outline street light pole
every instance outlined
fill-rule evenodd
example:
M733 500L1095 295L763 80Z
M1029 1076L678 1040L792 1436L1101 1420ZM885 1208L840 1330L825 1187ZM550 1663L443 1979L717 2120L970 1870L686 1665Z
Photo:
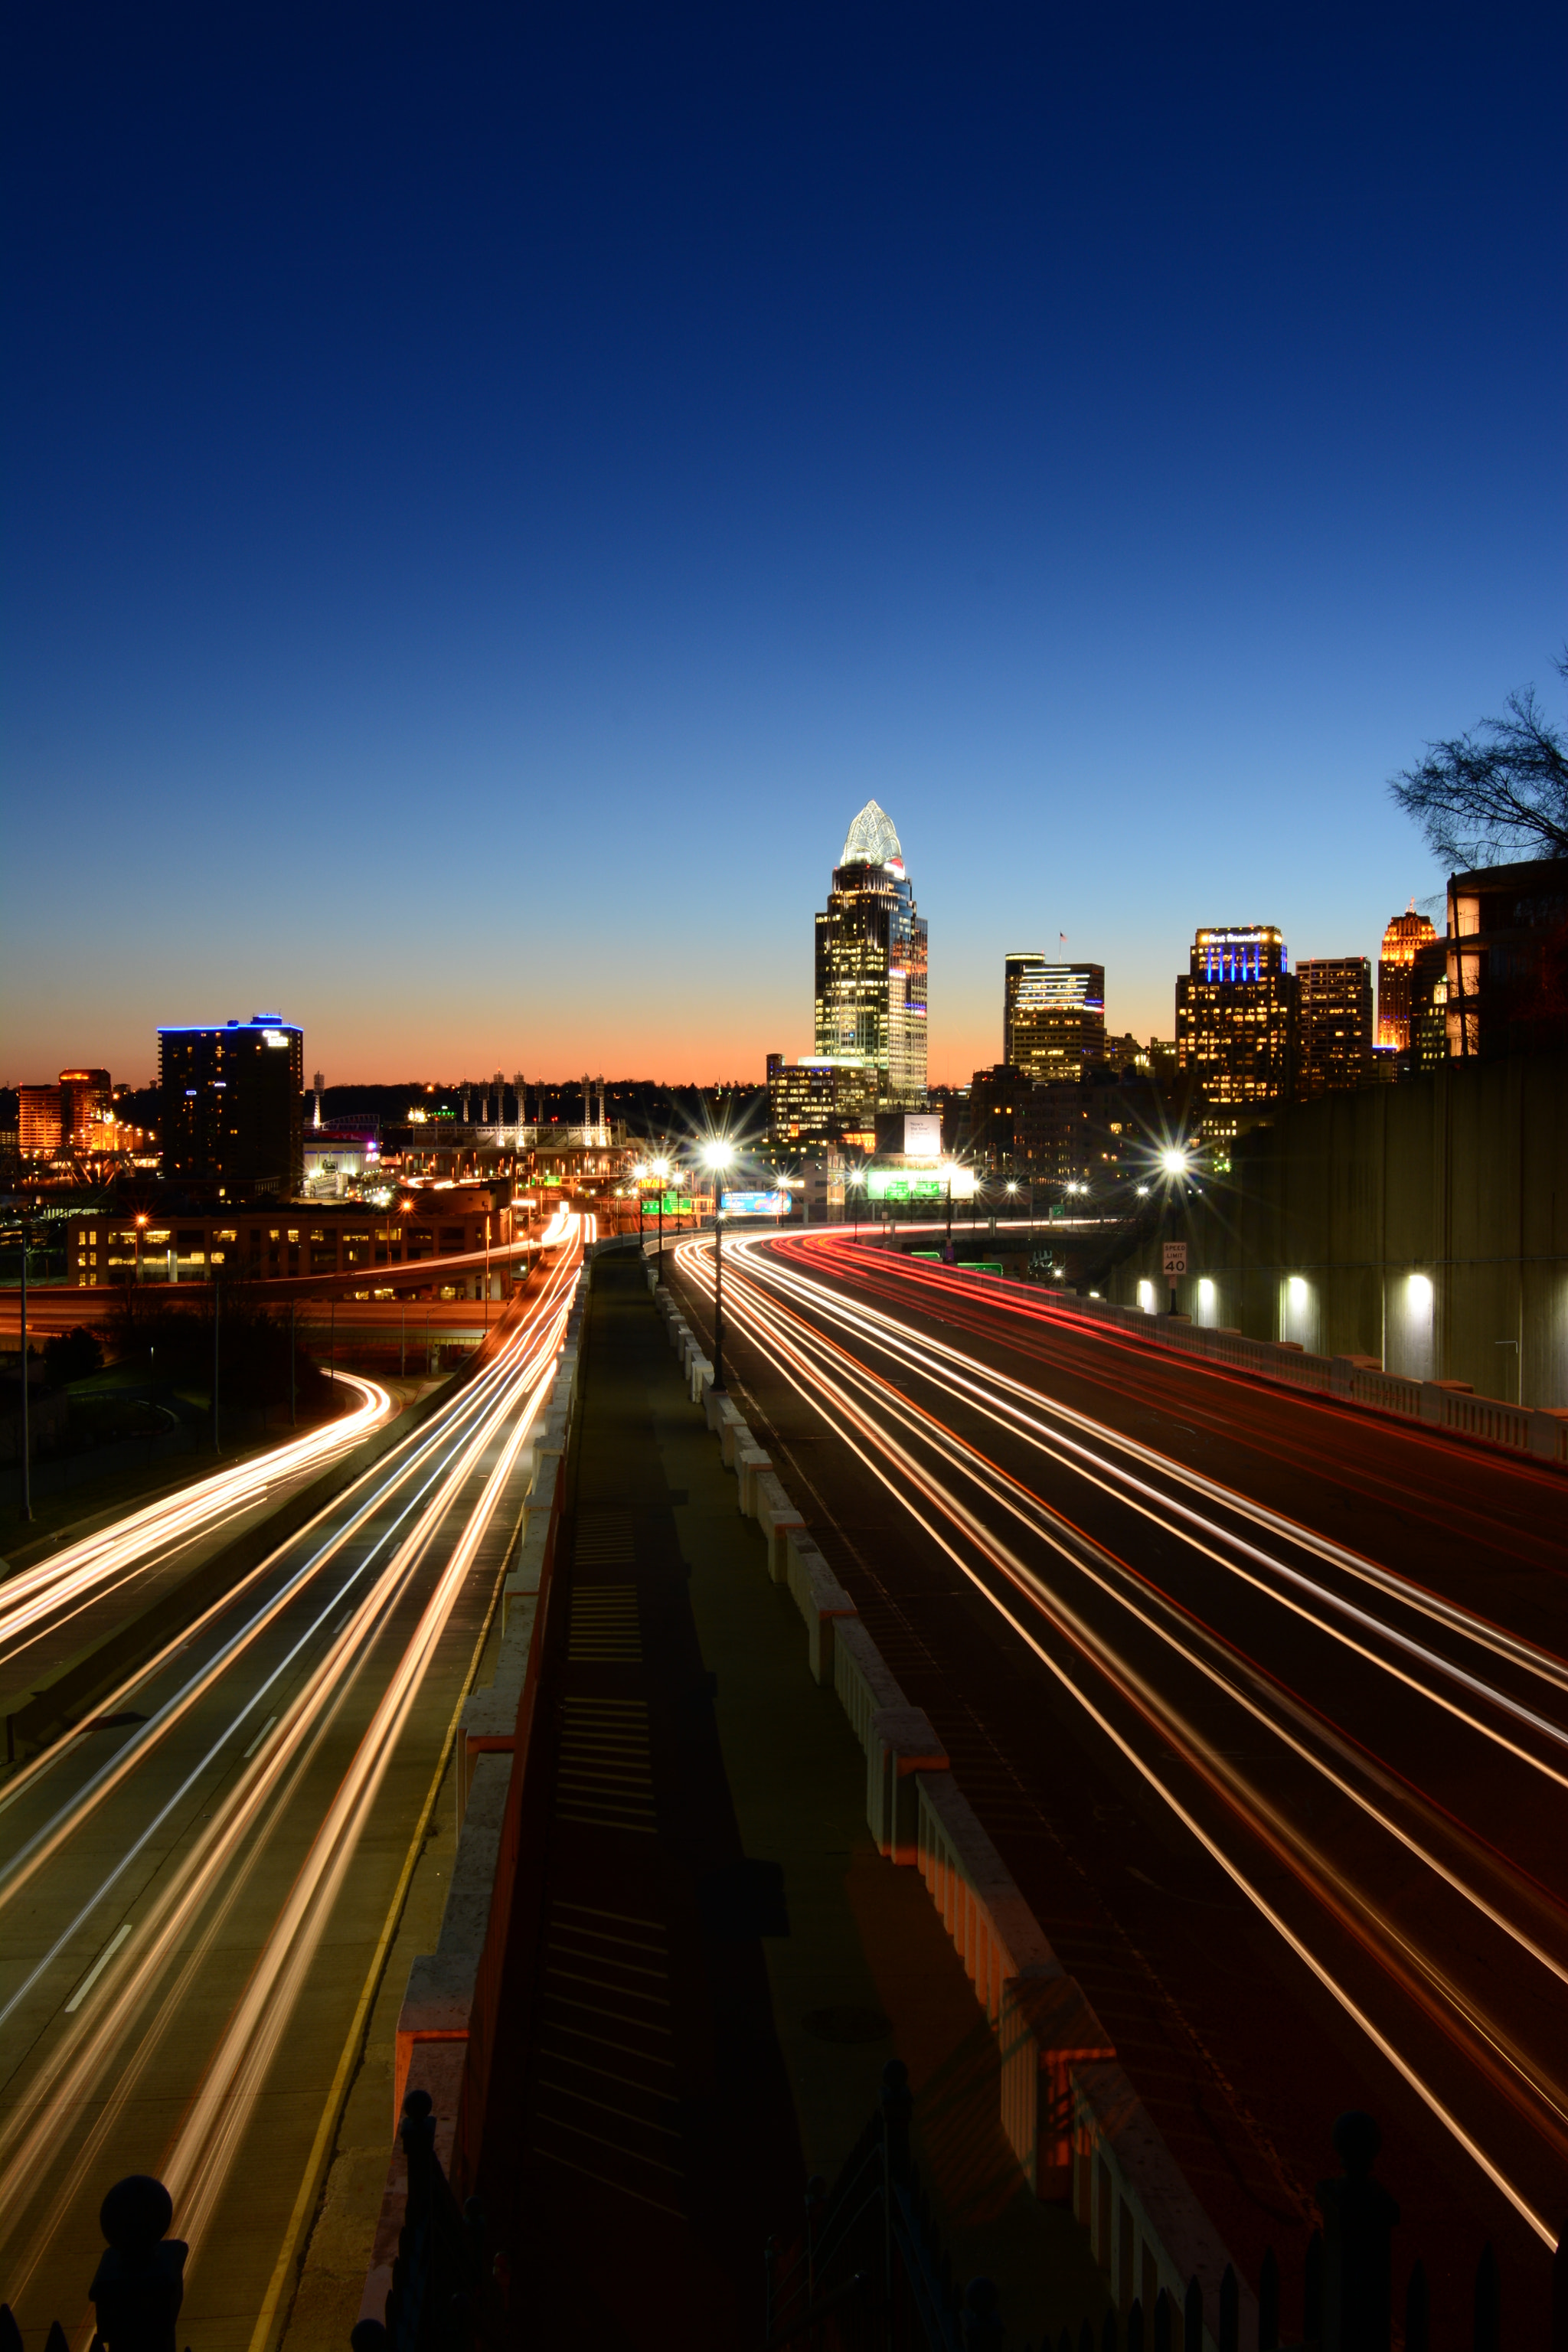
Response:
M220 1454L219 1378L220 1287L215 1268L213 1273L213 1339L212 1402L213 1444L215 1454Z
M27 1298L27 1267L29 1235L27 1221L25 1216L22 1221L22 1253L20 1302L22 1496L22 1518L29 1523L33 1517L30 1488L30 1440L28 1380Z
M712 1174L714 1185L715 1246L715 1321L713 1389L716 1393L724 1391L722 1349L722 1250L721 1246L723 1172L732 1157L731 1148L723 1139L716 1139L705 1148L704 1157Z

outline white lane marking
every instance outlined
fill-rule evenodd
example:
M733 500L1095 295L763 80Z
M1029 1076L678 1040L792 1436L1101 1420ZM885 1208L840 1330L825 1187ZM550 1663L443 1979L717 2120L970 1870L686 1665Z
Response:
M242 1760L247 1760L255 1754L277 1722L279 1718L275 1716L268 1718L247 1748L243 1752Z
M131 1922L122 1924L97 1958L92 1967L73 1995L65 2004L65 2012L69 2014L79 2010L102 1971L132 1933Z

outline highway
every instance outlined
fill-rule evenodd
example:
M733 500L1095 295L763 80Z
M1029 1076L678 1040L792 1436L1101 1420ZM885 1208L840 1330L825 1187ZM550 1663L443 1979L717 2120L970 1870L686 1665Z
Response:
M813 1521L837 1527L827 1548L912 1700L928 1709L964 1787L1068 1963L1079 1975L1191 2180L1254 2281L1265 2242L1298 2259L1334 2113L1355 2103L1379 2114L1391 2145L1384 2168L1407 2212L1404 2260L1420 2252L1435 2281L1463 2297L1483 2238L1498 2243L1512 2315L1540 2308L1568 2201L1568 1683L1563 1612L1568 1487L1561 1474L1163 1354L1072 1314L1069 1303L903 1259L832 1233L725 1244L727 1383ZM681 1277L711 1297L711 1243L682 1244Z
M0 2290L34 2341L57 2315L76 2345L91 2337L85 2291L100 2249L96 2210L109 2183L132 2169L161 2176L175 2200L174 2233L192 2243L180 2339L213 2347L261 2346L272 2323L369 1997L415 1838L478 1647L525 1484L528 1436L563 1331L584 1228L563 1212L552 1226L551 1259L508 1315L474 1374L298 1536L264 1561L144 1672L128 1678L89 1726L0 1780Z
M176 1489L12 1573L0 1586L0 1710L65 1660L100 1639L113 1624L156 1596L165 1583L184 1574L200 1552L226 1538L259 1511L271 1508L385 1423L396 1407L381 1384L343 1371L337 1377L357 1401L332 1421Z

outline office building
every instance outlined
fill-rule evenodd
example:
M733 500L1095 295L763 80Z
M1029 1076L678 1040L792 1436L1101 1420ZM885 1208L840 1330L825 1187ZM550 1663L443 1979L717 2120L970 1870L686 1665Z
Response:
M215 1187L220 1198L294 1197L303 1179L302 1032L272 1014L257 1014L247 1024L160 1028L162 1172L169 1182Z
M39 1156L55 1154L60 1150L62 1139L62 1096L58 1084L51 1086L24 1085L18 1088L18 1144L22 1154Z
M1206 927L1196 933L1188 972L1175 982L1177 1070L1200 1088L1208 1106L1222 1106L1272 1102L1289 1095L1295 992L1283 935L1273 926Z
M18 1139L21 1151L37 1156L52 1156L62 1151L101 1152L117 1149L110 1077L108 1070L79 1068L62 1071L54 1086L25 1086L19 1089Z
M1416 913L1413 898L1405 913L1393 918L1385 928L1378 964L1377 994L1377 1045L1403 1054L1411 1048L1411 972L1417 951L1436 939L1436 928L1428 917Z
M868 1150L875 1145L876 1106L882 1075L874 1061L849 1056L813 1055L794 1063L776 1053L768 1055L766 1066L770 1105L769 1140L775 1152L795 1153L816 1150L828 1143L847 1142Z
M1000 1173L1012 1173L1025 1166L1024 1123L1026 1105L1033 1088L1027 1074L1005 1063L973 1074L969 1094L970 1126L968 1151L975 1164Z
M1516 1052L1568 1043L1568 862L1567 858L1521 862L1450 877L1447 897L1447 1046L1449 1060L1496 1059Z
M873 1065L878 1076L878 1097L886 1104L920 1108L925 1099L927 1073L927 925L920 919L895 828L873 799L856 816L834 875L827 907L816 916L815 1056Z
M1418 947L1411 963L1408 986L1409 1065L1415 1072L1436 1068L1447 1059L1447 948L1446 940L1436 936Z
M1085 1067L1100 1064L1106 1056L1104 968L1097 964L1052 961L1035 951L1012 951L1005 957L1004 1025L1004 1065L1022 1071L1028 1078L1045 1083L1077 1078Z
M1351 1089L1368 1082L1371 1073L1373 997L1371 966L1366 957L1303 960L1296 966L1297 1028L1294 1063L1295 1092L1299 1099L1310 1099L1325 1093Z

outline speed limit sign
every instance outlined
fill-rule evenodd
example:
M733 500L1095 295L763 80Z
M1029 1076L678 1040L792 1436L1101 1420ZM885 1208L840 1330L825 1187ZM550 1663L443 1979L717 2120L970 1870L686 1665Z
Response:
M1163 1271L1166 1277L1184 1276L1187 1273L1187 1245L1185 1242L1168 1242L1163 1243Z

